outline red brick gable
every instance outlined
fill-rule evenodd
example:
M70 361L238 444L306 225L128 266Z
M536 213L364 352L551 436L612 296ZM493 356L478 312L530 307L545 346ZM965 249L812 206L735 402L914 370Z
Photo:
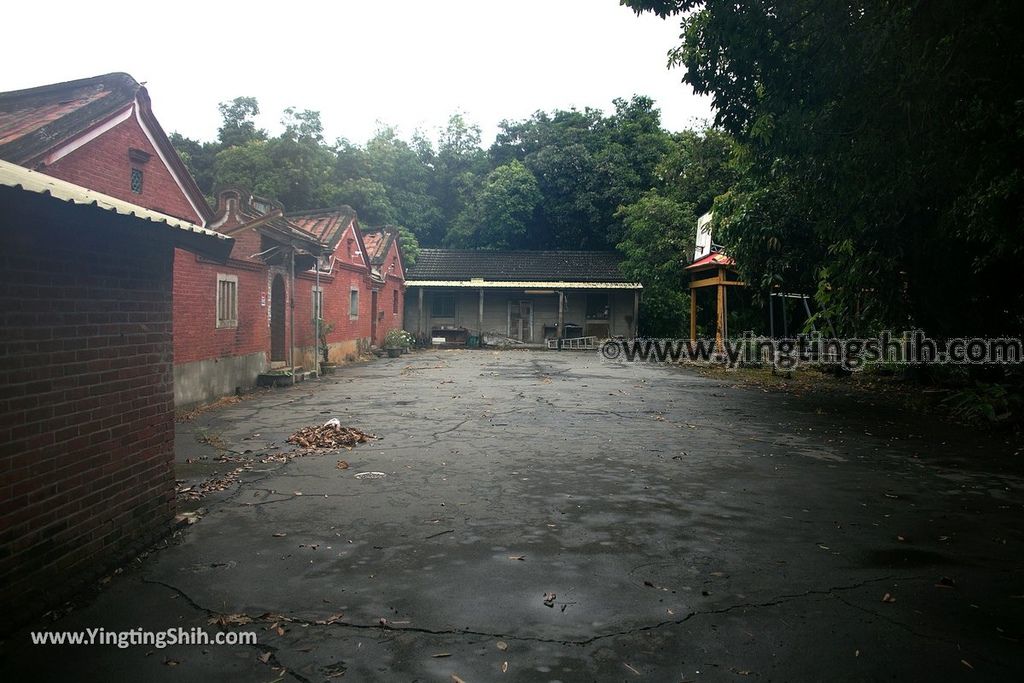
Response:
M39 168L40 172L155 210L202 225L205 221L185 193L133 112L123 121L48 165ZM132 168L142 171L142 185L140 194L132 191ZM144 154L135 153L136 160L131 159L130 150L138 150Z

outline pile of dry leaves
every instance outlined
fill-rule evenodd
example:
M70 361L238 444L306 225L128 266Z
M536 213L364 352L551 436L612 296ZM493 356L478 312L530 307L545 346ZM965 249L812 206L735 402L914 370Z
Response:
M360 443L364 443L375 438L374 435L366 433L354 428L341 426L334 419L322 426L315 426L305 427L299 430L287 439L288 442L306 449L327 449L350 448Z

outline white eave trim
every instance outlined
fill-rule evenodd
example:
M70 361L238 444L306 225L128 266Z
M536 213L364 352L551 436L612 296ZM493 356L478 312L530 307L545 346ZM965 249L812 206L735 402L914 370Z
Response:
M131 117L133 105L127 105L124 110L113 115L106 121L96 126L82 135L57 148L43 158L43 164L47 167L64 157L107 132Z
M476 280L418 280L406 279L405 283L407 287L488 288L523 289L622 289L635 290L644 288L640 283L608 282L573 282L551 281L498 281Z
M193 199L171 164L165 155L152 132L141 117L141 109L136 98L134 106L134 111L136 119L167 170L174 179L182 194L186 199L199 219L201 227L206 227L206 220L203 212Z

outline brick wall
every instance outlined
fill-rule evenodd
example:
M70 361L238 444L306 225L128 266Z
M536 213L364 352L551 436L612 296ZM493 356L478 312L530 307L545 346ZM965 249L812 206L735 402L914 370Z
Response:
M171 309L172 249L169 243L161 243L135 221L91 208L59 205L57 218L50 220L41 212L55 201L32 194L33 211L14 204L14 190L0 188L0 450L0 604L9 605L4 622L41 611L167 530L174 509Z
M196 212L149 140L134 114L130 118L51 164L38 170L49 175L158 211L202 225L202 219ZM138 194L131 191L131 171L134 166L143 172L142 192ZM132 162L127 154L130 148L143 150L152 156L144 163Z
M174 364L182 364L199 360L243 355L269 350L270 346L267 311L270 305L267 268L254 264L235 262L224 264L209 263L190 253L179 249L175 251L174 268ZM238 319L236 327L217 329L216 313L217 278L220 273L237 277ZM234 253L240 251L236 245Z
M328 336L329 343L366 339L370 337L371 317L371 288L367 272L338 261L329 277L321 276L324 304L324 320L334 325L334 329ZM295 342L297 347L310 347L314 345L312 293L316 277L314 273L305 272L296 274ZM353 287L359 290L359 309L357 318L350 317L350 292Z

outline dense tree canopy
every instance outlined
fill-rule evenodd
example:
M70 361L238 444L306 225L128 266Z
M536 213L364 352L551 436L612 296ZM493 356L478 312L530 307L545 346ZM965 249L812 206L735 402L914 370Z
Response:
M290 108L283 112L281 135L271 136L254 124L260 106L254 97L240 97L219 106L223 120L216 142L198 142L175 134L172 140L207 196L218 186L239 185L281 201L289 211L345 204L352 206L366 225L400 225L408 257L412 258L419 245L491 249L614 249L621 246L628 255L627 272L653 286L644 302L645 316L651 315L647 332L676 333L684 328L686 295L681 270L692 247L695 216L708 209L714 196L726 190L731 171L725 167L732 149L728 136L716 131L670 134L662 128L659 112L649 97L614 100L614 112L607 115L596 109L538 112L523 121L501 121L497 138L488 151L481 147L481 129L456 112L438 133L436 145L418 132L406 141L395 128L384 126L362 146L342 138L327 144L319 112ZM658 221L645 218L651 205L659 206Z
M858 3L812 0L624 0L636 10L680 17L683 41L670 58L686 68L684 79L698 92L712 95L718 124L742 145L743 180L719 201L717 215L724 230L718 236L738 258L747 278L765 290L773 284L817 293L818 302L847 331L916 325L938 334L1018 332L1024 319L1024 291L1013 280L1021 265L1024 180L1019 164L1024 155L1024 60L1019 37L1024 7L1018 0L987 0L983 2L874 0Z

